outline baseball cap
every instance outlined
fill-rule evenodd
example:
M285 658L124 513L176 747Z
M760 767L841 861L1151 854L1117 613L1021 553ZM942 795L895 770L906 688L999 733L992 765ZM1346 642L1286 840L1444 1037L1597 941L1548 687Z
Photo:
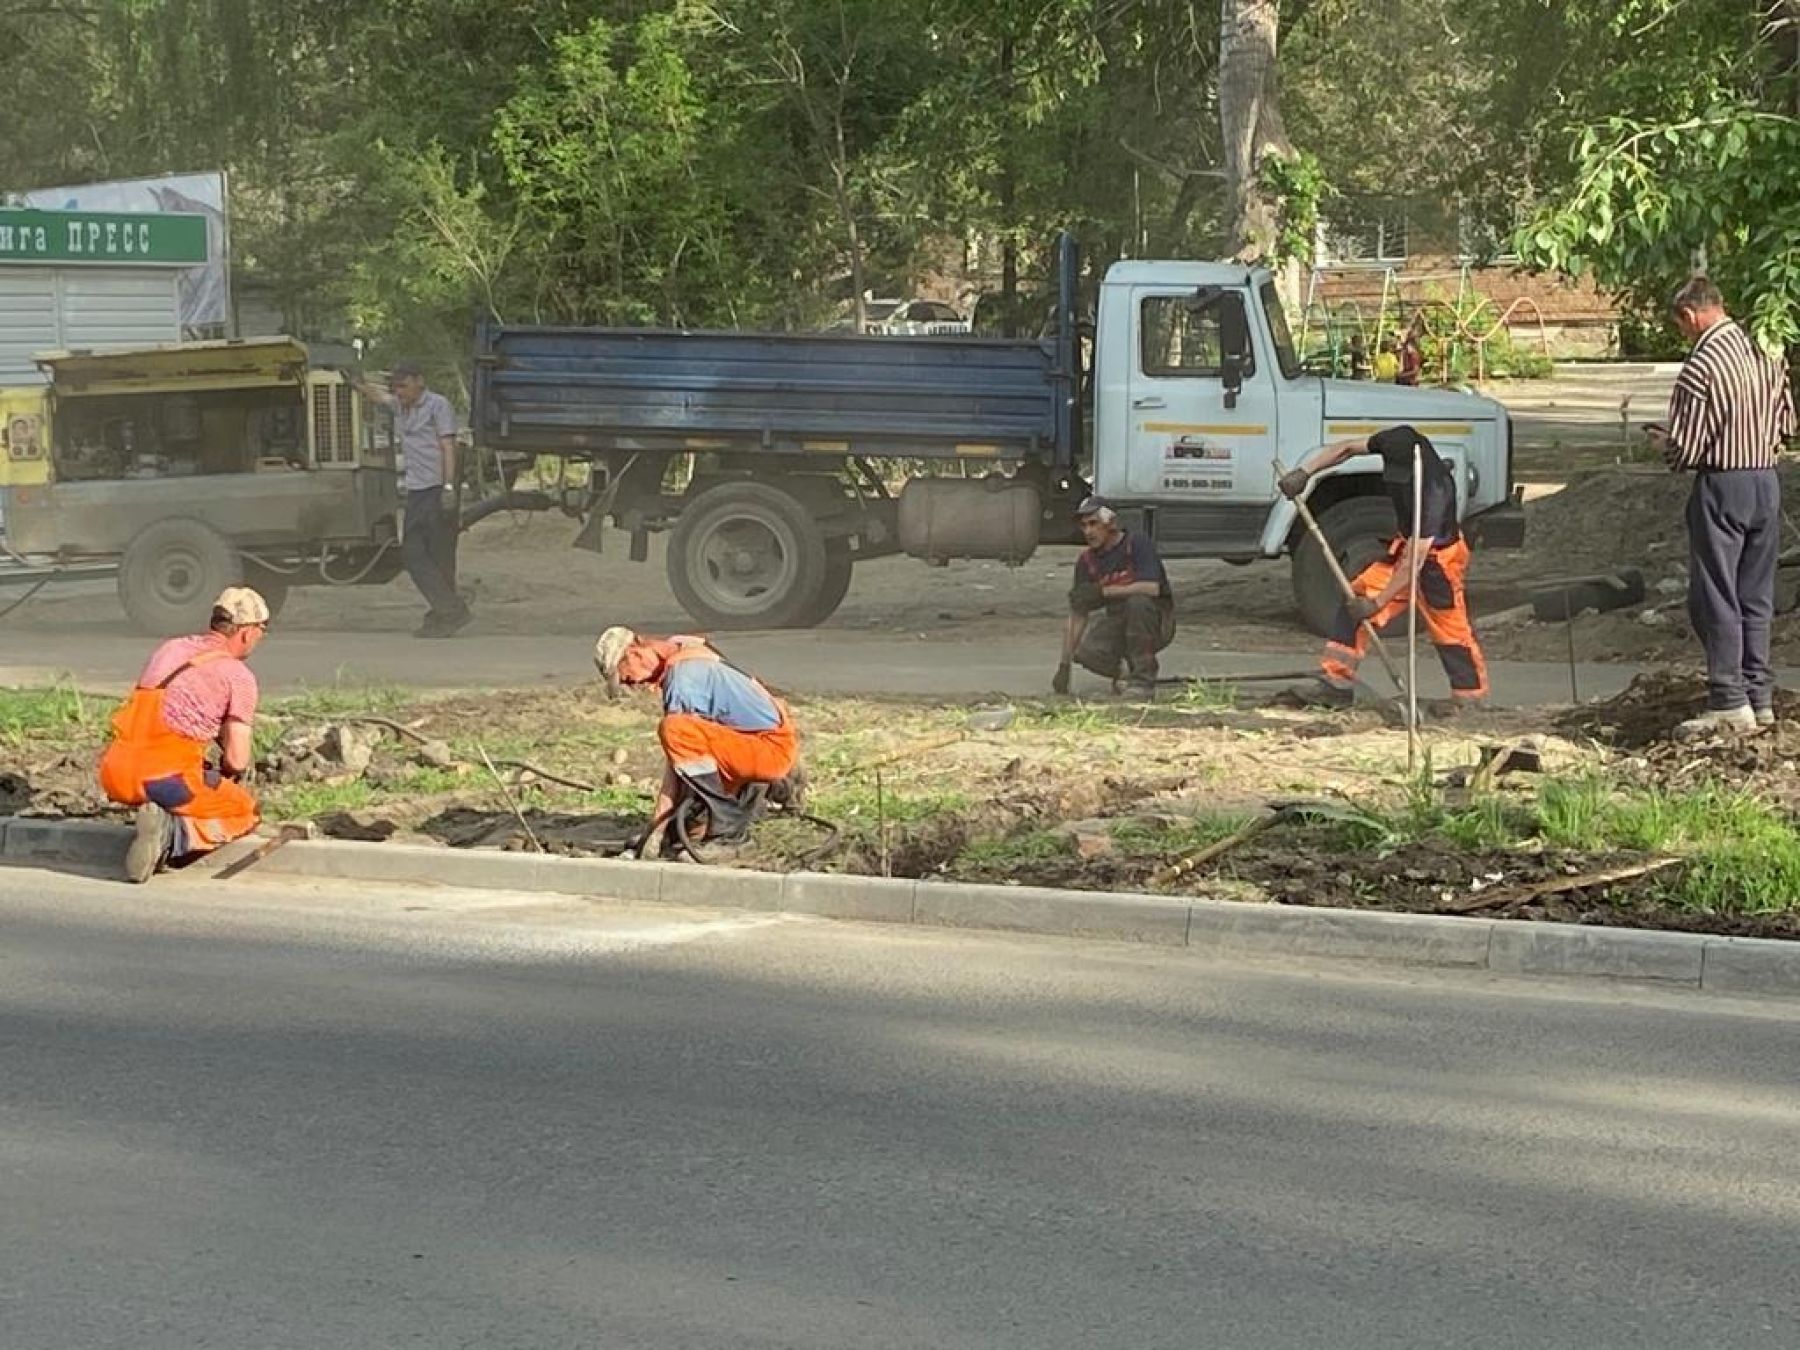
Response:
M389 372L390 379L409 378L423 378L424 373L418 362L410 360L402 360L394 363Z
M617 698L620 692L619 667L625 653L637 639L637 635L626 626L611 626L604 630L595 643L593 656L596 667L606 684L609 697Z
M215 615L222 615L238 626L267 625L271 616L266 600L255 589L240 586L228 588L219 594L213 608Z
M1094 516L1110 520L1116 513L1108 501L1097 495L1090 495L1081 501L1074 513L1074 518L1079 520Z

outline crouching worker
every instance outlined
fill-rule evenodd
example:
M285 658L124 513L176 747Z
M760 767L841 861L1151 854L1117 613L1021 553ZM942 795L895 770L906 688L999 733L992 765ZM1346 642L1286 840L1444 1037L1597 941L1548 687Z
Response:
M1124 690L1134 699L1153 700L1159 671L1158 653L1173 641L1176 625L1172 592L1159 555L1147 535L1124 531L1113 508L1099 497L1087 497L1077 509L1076 519L1087 545L1075 562L1061 657L1051 685L1055 694L1069 693L1072 661L1113 683L1117 693L1123 675L1129 678Z
M217 597L207 633L169 640L155 649L125 704L113 715L111 740L99 763L100 784L110 801L139 809L125 867L130 881L141 884L166 865L180 865L251 832L261 820L255 800L239 780L253 762L252 731L259 685L245 661L266 633L270 610L255 590L233 586ZM217 745L218 766L208 765L207 751Z
M666 762L650 828L639 851L640 856L657 857L675 812L696 800L705 810L704 838L710 843L742 843L768 802L798 807L803 784L797 736L787 708L758 681L731 665L705 639L692 636L648 637L616 625L603 632L595 646L595 663L614 698L622 685L658 687L664 709L657 732Z
M1351 580L1356 602L1340 604L1321 660L1322 702L1347 706L1352 700L1356 671L1370 643L1364 620L1385 636L1392 625L1403 631L1410 600L1409 580L1414 556L1419 555L1419 621L1435 646L1452 691L1453 704L1472 704L1488 694L1487 667L1470 619L1464 586L1471 551L1460 529L1455 475L1428 439L1407 425L1398 425L1363 439L1346 440L1320 449L1279 480L1280 491L1291 500L1303 495L1310 477L1364 452L1382 456L1384 485L1396 513L1396 533L1385 555ZM1411 538L1414 511L1413 452L1417 445L1423 482L1419 538Z

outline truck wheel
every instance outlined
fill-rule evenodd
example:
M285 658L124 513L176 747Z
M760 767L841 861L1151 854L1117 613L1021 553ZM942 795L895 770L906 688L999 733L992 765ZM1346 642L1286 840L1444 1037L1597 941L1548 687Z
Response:
M1318 516L1318 523L1347 577L1352 578L1386 553L1395 532L1394 509L1385 497L1357 496L1336 503ZM1328 566L1323 551L1309 531L1303 533L1292 555L1292 578L1295 600L1305 625L1316 634L1326 635L1344 597Z
M242 582L243 566L236 548L217 531L199 520L176 518L154 522L139 533L125 549L118 575L118 590L124 610L139 628L155 636L172 636L206 631L213 602L222 590Z
M847 540L839 538L826 541L825 573L819 590L812 604L802 617L798 626L811 627L824 622L834 614L841 604L851 584L854 562Z
M673 530L667 556L668 581L682 607L704 627L720 629L781 628L807 625L828 571L826 542L807 508L781 489L753 482L728 482L703 491L684 507Z

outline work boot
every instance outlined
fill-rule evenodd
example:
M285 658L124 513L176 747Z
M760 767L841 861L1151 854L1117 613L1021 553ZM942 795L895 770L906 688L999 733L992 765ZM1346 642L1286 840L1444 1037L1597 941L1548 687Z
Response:
M163 808L153 803L146 803L137 809L134 822L134 834L125 856L125 872L127 880L134 884L144 884L166 863L172 846L173 820Z
M430 615L415 633L416 637L438 639L451 637L469 624L473 619L472 611L464 605L457 613L440 618Z
M1710 709L1694 717L1683 721L1675 729L1676 738L1682 740L1698 740L1719 736L1738 736L1755 734L1760 728L1757 716L1747 704L1731 709Z
M1301 701L1308 706L1329 709L1349 709L1355 705L1355 691L1353 686L1337 684L1321 677L1311 684L1300 687L1294 691Z
M1155 702L1157 685L1152 680L1133 679L1126 684L1124 695L1127 700L1133 702Z

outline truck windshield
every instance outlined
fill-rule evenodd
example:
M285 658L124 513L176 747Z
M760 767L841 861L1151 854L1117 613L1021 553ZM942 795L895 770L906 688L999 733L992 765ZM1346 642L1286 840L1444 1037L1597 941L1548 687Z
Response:
M1274 283L1271 279L1263 284L1260 294L1276 350L1279 368L1287 379L1299 378L1303 371L1283 307Z

